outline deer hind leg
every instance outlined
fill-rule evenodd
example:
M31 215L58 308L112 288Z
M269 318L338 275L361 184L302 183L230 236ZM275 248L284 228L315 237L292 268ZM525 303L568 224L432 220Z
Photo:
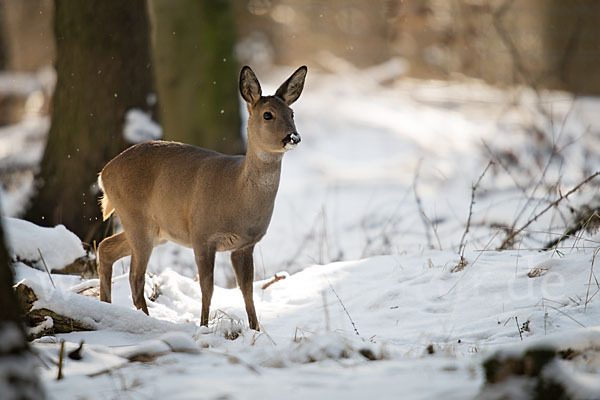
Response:
M144 288L147 265L151 255L153 247L153 238L147 233L150 232L143 227L130 228L122 219L125 232L131 247L131 262L129 274L129 280L133 302L136 308L142 310L145 314L149 315L147 305L144 296Z
M123 232L119 233L104 239L98 246L98 274L100 282L100 300L109 303L111 302L111 285L113 265L118 259L131 255L131 248L127 239Z
M260 331L253 300L253 278L254 274L253 259L253 252L254 246L250 246L240 250L232 252L231 256L232 266L233 266L238 284L242 292L245 303L250 328L258 331Z
M202 295L201 325L208 326L210 306L211 301L214 289L214 266L216 249L205 244L194 247L195 256L199 274L199 279Z

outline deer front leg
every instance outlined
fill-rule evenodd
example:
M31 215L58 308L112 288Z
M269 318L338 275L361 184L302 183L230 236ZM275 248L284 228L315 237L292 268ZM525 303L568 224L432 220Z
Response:
M248 246L248 247L232 252L231 255L232 266L233 266L238 284L242 292L245 303L250 328L259 331L259 326L253 300L253 276L254 272L253 263L253 252L254 246Z
M131 249L127 240L123 232L121 232L105 239L98 245L98 272L100 283L100 300L109 303L111 302L111 281L112 277L113 263L119 259L126 256L131 255Z
M202 295L201 325L208 326L210 305L214 288L214 266L216 249L214 247L204 244L194 247L194 251L199 275L199 279Z

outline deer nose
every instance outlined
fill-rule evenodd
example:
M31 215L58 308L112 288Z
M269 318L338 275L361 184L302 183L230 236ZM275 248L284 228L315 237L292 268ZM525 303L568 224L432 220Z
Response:
M299 143L301 142L301 138L299 134L297 132L293 132L289 134L282 140L284 147L291 147L295 146Z

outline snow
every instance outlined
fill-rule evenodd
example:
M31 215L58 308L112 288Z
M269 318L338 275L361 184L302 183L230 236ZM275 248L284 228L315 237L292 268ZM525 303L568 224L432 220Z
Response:
M38 365L34 355L24 351L24 344L23 333L15 323L11 321L0 321L0 354L3 360L0 364L0 391L3 399L39 398L41 393L38 383L31 371L36 371Z
M10 180L3 176L3 185L0 185L0 195L2 195L1 208L3 215L18 216L24 212L34 187L34 170L42 159L46 135L49 128L49 118L43 117L28 119L16 124L0 127L0 170L4 176L17 172L20 176L20 184L11 184Z
M2 222L7 238L7 245L10 256L13 260L25 262L39 269L44 271L44 261L49 271L58 270L72 263L77 259L86 255L80 239L62 225L51 228L40 227L28 221L9 217L2 217Z
M570 299L584 299L592 254L586 251L567 254L545 275L535 278L527 277L530 267L554 260L552 253L521 252L515 273L515 255L497 252L466 253L471 265L461 272L449 272L458 256L451 252L429 250L424 253L373 257L361 260L311 266L262 290L265 281L255 281L255 301L262 332L248 330L243 301L239 289L214 288L210 328L199 328L201 295L198 283L169 269L146 280L146 292L156 282L161 292L155 302L148 302L151 318L133 309L126 276L120 276L114 281L113 305L101 303L96 299L47 288L44 297L35 307L52 304L54 309L96 325L99 331L58 335L73 345L84 339L86 344L103 353L120 358L110 364L92 358L81 361L66 360L66 378L59 382L46 380L54 394L67 390L75 396L87 393L92 383L100 394L112 390L111 379L99 376L84 385L83 377L119 364L119 372L139 383L140 395L190 397L203 386L211 386L207 393L238 398L254 395L264 398L276 398L288 393L293 398L317 394L360 398L373 389L384 399L410 392L413 398L431 398L451 390L457 399L473 396L481 384L480 362L497 350L519 352L526 343L584 350L598 344L599 328L578 330L580 325L593 326L600 316L600 308L593 300L587 307ZM150 368L125 361L136 357L161 355L151 363ZM529 320L529 332L523 332L522 343L514 317L521 323ZM59 345L40 344L48 354ZM99 321L86 319L87 315L103 316ZM236 385L226 384L230 376L236 376ZM570 374L581 380L584 372L576 371ZM76 373L74 363L84 363ZM269 383L283 381L276 389ZM429 355L427 348L431 345L435 354ZM51 377L56 369L45 372ZM43 288L35 287L36 292L44 292Z
M35 337L46 330L48 330L54 327L54 322L52 318L48 316L46 316L43 321L39 324L33 327L27 327L27 333L28 337Z
M13 322L9 321L2 321L1 325L0 334L0 353L5 354L10 353L16 349L20 349L22 347L23 343L22 333L19 329L17 324Z
M560 384L571 398L580 399L590 399L597 398L600 391L600 382L597 375L597 369L600 362L600 355L598 351L600 347L600 327L577 329L570 332L554 333L542 338L537 338L508 347L501 348L489 357L490 360L515 364L524 357L536 357L531 354L543 354L547 357L545 366L540 375L547 385L554 383ZM523 378L522 374L519 378L513 377L496 383L485 390L483 398L502 398L501 393L510 394L509 398L530 398L531 382ZM525 368L532 368L526 363ZM561 352L569 356L562 356Z
M81 343L65 342L63 365L63 376L76 376L83 377L104 371L108 369L117 367L126 363L127 359L123 358L102 346L87 345L85 342L81 352L82 359L80 361L71 359L66 356L78 348ZM58 361L56 350L57 346L52 343L36 343L35 350L44 362L51 365ZM43 380L55 380L57 375L57 370L54 368L43 371L41 376Z
M73 319L80 321L94 329L109 329L132 333L142 333L165 332L181 329L186 329L186 326L179 325L149 317L142 313L134 311L128 308L97 301L93 298L66 291L55 290L47 284L41 284L25 279L18 282L32 288L39 298L33 305L33 309L49 308L61 315L66 315Z
M567 393L573 398L592 399L597 398L600 391L600 382L596 373L587 373L574 370L569 363L560 361L555 361L545 373L545 377L551 377L560 382L567 388Z
M4 94L15 94L25 96L34 94L40 91L44 91L51 92L53 89L56 82L56 74L54 68L47 66L49 67L44 67L35 73L20 72L12 71L4 71L0 72L0 92Z
M49 307L82 320L99 330L40 338L32 345L45 362L39 369L51 398L249 398L272 399L374 398L389 399L473 398L484 391L483 361L494 355L515 356L537 346L582 351L580 359L554 361L544 373L564 383L575 398L600 398L598 349L600 309L596 276L598 233L591 229L566 240L553 251L538 251L545 243L563 233L575 210L599 203L598 182L590 183L533 222L510 250L495 251L506 235L501 226L521 226L552 201L600 168L598 98L576 98L561 92L539 93L548 113L541 112L537 95L526 88L498 89L476 82L444 82L398 79L404 66L398 59L369 70L360 70L325 55L322 62L337 74L310 72L303 95L294 106L297 127L303 141L284 157L280 187L269 232L256 248L254 296L261 332L249 331L243 298L235 283L227 254L218 254L209 327L200 327L201 295L192 251L170 243L154 249L144 286L150 317L134 309L128 282L129 257L114 265L112 305L97 301L98 280L52 274L53 286L46 273L15 262L16 279L32 286L41 298L34 307ZM54 248L62 258L55 263L67 263L81 245L61 228L41 228L5 219L5 225L22 236L9 239L24 254L37 253L37 247ZM495 162L478 185L464 254L467 264L461 271L458 250L469 213L472 186L492 158ZM84 340L82 361L65 358L64 380L56 381L56 360L61 339L71 352ZM264 93L272 93L290 69L272 71L273 79L261 81ZM550 159L548 149L553 145L559 150ZM277 276L286 277L262 289ZM541 274L528 276L536 268Z
M125 125L123 130L123 134L126 141L132 144L140 143L146 141L156 140L162 138L162 127L152 120L151 116L147 113L139 109L131 109L126 113L125 120Z

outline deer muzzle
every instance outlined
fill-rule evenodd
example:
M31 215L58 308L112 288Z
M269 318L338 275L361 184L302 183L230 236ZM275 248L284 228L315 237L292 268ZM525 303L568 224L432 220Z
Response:
M284 149L289 150L293 149L294 148L301 142L301 138L299 134L295 132L291 132L293 133L288 134L282 141Z

